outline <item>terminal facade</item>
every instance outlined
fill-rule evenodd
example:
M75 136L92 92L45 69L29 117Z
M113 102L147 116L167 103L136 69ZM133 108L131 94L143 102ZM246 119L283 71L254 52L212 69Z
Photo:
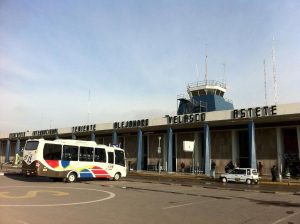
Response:
M280 176L289 173L293 176L300 176L300 103L269 105L262 105L254 107L234 109L231 101L223 98L226 88L224 84L213 81L205 81L188 86L189 97L178 96L178 111L176 115L166 115L161 117L119 121L111 123L89 124L58 129L40 130L11 133L0 136L0 153L1 163L14 160L15 156L24 146L27 139L43 138L53 140L58 138L67 139L92 140L100 144L117 144L125 150L129 169L138 171L149 170L153 171L160 167L167 172L188 172L209 174L211 161L216 162L216 173L222 173L226 164L231 160L236 166L256 168L259 161L263 164L262 175L271 175L270 170L273 165L277 165Z

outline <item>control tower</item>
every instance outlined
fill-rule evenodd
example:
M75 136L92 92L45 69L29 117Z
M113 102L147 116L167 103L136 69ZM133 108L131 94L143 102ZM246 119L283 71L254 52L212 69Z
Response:
M212 80L204 80L206 81L191 83L187 85L187 89L188 97L184 95L177 95L177 113L178 115L194 113L206 112L213 111L228 110L233 109L233 102L223 97L226 91L226 84L218 81Z

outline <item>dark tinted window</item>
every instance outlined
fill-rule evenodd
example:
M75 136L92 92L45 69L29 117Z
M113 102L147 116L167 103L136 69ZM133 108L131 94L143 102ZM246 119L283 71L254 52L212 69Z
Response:
M125 163L124 152L119 150L115 150L115 164L123 166L125 166Z
M79 147L75 146L64 145L63 148L63 155L62 160L73 161L78 161L78 148Z
M58 144L51 144L47 143L44 145L43 156L45 160L61 160L61 154L62 146Z
M112 163L113 165L114 161L114 153L112 152L108 152L108 163Z
M99 162L106 162L106 152L104 148L95 148L95 156L94 161Z
M242 174L242 175L246 174L246 170L238 170L238 173L236 174Z
M80 147L80 151L79 158L80 161L93 161L93 148L89 147Z
M39 142L37 141L27 141L25 146L25 150L36 150L38 147Z

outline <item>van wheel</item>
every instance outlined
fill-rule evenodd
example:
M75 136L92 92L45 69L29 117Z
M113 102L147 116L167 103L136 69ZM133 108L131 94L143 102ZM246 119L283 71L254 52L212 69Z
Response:
M73 172L69 174L67 178L67 181L70 183L72 183L76 181L77 179L77 174Z
M116 181L120 180L121 176L120 173L116 173L114 176L113 180Z
M227 183L227 179L224 177L221 178L222 183Z
M250 179L247 179L246 182L249 186L252 182Z

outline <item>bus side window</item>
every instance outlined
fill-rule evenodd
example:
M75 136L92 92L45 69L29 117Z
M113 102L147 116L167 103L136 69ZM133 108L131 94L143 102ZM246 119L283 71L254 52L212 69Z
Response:
M79 147L75 146L64 145L63 148L63 153L62 160L73 161L78 161L78 148Z
M54 144L46 143L44 146L43 152L43 156L45 160L61 160L61 152L62 146L59 144Z
M95 154L94 161L97 162L106 162L106 152L104 148L95 148Z
M125 159L124 152L120 150L115 150L115 164L123 166L125 166Z
M108 152L108 163L114 164L114 152Z
M91 147L85 147L81 146L80 148L79 161L93 161L93 148Z

